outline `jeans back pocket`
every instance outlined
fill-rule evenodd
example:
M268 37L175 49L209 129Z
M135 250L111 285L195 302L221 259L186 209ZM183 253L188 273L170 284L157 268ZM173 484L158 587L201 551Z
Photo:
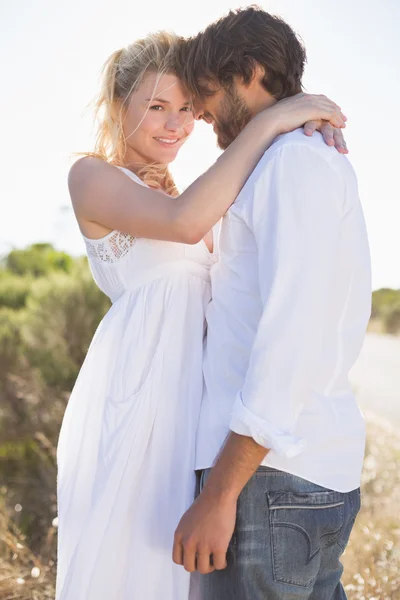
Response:
M299 493L287 492L267 492L267 497L269 509L274 579L278 582L305 587L312 585L317 577L321 560L321 550L335 543L339 536L344 523L344 498L342 493L330 491Z

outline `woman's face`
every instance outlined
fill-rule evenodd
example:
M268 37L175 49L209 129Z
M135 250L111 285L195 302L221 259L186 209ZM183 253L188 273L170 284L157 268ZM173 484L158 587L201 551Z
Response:
M169 164L175 159L180 147L184 144L194 127L194 117L189 95L184 90L177 76L173 74L165 74L161 76L154 72L148 72L139 88L132 95L127 108L123 124L123 132L126 140L127 148L125 163L137 162L143 164L155 163L160 164Z

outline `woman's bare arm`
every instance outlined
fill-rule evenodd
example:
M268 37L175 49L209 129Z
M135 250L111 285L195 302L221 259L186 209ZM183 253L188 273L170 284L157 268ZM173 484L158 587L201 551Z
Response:
M172 198L161 192L141 185L135 182L119 169L100 159L88 157L79 160L71 168L68 181L70 193L77 219L82 228L89 223L95 223L111 230L119 230L137 237L174 241L192 244L199 242L228 209L235 199L260 158L278 134L290 131L310 120L325 119L338 127L344 127L344 118L338 107L324 96L301 95L281 102L255 116L213 166L185 190L179 198Z

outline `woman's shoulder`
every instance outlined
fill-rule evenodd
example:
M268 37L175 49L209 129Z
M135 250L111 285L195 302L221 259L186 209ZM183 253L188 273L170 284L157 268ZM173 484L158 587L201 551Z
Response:
M68 174L68 184L70 188L81 184L90 179L93 175L97 175L101 172L106 172L110 170L112 171L117 169L104 160L96 156L86 155L75 161L71 167Z
M135 185L144 185L142 181L133 173L127 169L113 165L102 159L95 156L85 156L78 159L71 167L68 176L68 186L71 199L73 206L78 209L98 203L99 198L112 198L119 193L127 178Z
M68 184L70 192L79 188L92 182L101 186L104 182L104 178L118 181L122 174L129 177L133 181L138 184L145 185L141 179L128 169L121 166L114 165L96 156L87 155L78 159L71 167L68 176Z

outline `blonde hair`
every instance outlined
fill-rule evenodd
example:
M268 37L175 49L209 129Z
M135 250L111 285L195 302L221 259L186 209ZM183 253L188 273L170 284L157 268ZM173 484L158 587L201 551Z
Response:
M124 108L128 103L133 92L139 88L147 72L151 71L158 73L157 84L163 73L176 73L175 58L181 39L173 33L161 31L136 41L123 49L115 51L107 60L103 67L101 91L95 101L95 113L97 124L97 130L94 151L86 154L98 157L117 166L124 166L123 161L126 149L126 142L122 128L124 113ZM180 195L167 165L148 164L138 166L136 174L150 187L161 189L173 196Z

